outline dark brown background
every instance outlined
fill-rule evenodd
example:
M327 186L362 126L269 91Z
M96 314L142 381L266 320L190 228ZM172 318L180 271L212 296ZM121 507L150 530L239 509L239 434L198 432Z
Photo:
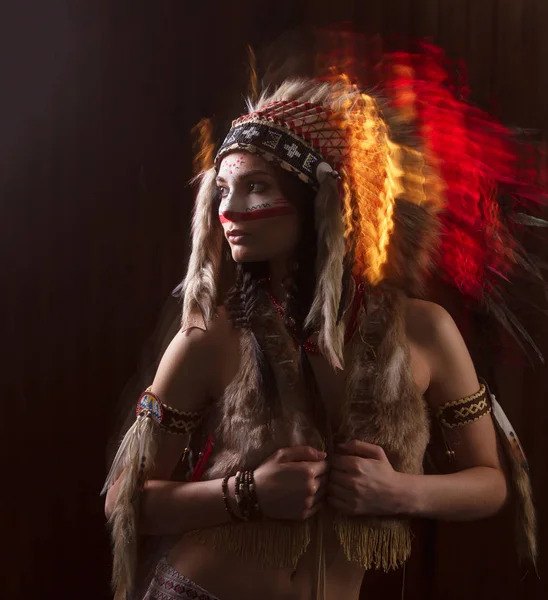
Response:
M297 26L351 19L366 33L398 33L408 36L430 36L454 57L467 59L475 100L512 124L548 132L548 2L544 0L393 0L268 2L261 0L232 2L61 0L19 2L3 0L0 17L0 194L3 289L5 391L1 424L3 482L0 495L2 549L0 599L41 598L108 599L109 551L99 491L104 477L104 450L119 394L133 371L169 292L182 276L188 247L188 222L192 196L186 182L191 174L190 128L200 117L215 115L220 121L244 107L237 94L246 90L245 44L260 45ZM435 554L409 568L406 598L546 598L547 554L540 554L540 579L515 568L504 518L485 523L440 527L434 532ZM548 438L547 369L516 365L514 361L496 374L501 396L529 454L540 519L541 543L548 539L546 515ZM400 575L383 583L366 597L399 598ZM548 322L536 315L527 322L548 355Z

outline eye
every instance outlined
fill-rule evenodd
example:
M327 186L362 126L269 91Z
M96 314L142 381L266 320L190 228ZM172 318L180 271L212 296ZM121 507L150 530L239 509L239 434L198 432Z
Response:
M226 198L228 195L228 188L225 186L217 186L217 189L221 198Z
M267 190L268 186L266 182L252 181L254 182L249 182L249 186L250 190L251 191L255 193L261 193Z

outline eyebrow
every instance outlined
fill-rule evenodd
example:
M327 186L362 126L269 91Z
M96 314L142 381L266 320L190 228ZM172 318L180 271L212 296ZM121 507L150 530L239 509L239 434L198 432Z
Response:
M250 171L240 176L237 176L238 179L246 179L259 175L264 175L273 176L273 173L269 171L257 169ZM217 176L215 181L218 182L226 182L226 181L223 177Z

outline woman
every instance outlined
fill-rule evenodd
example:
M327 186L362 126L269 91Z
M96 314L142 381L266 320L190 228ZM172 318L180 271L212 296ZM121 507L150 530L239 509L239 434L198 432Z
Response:
M366 568L398 568L410 556L409 516L468 521L494 515L507 501L507 481L501 466L489 394L477 375L457 326L442 306L417 298L437 247L444 188L433 155L408 138L408 123L383 100L361 93L343 77L331 82L288 80L236 121L217 154L214 165L202 174L193 227L193 249L184 286L183 326L163 356L151 388L140 398L136 423L126 437L107 481L106 513L113 527L117 596L156 598L357 599ZM134 581L137 535L175 539L160 561L146 593ZM432 423L443 435L438 458L445 474L423 475L423 461ZM229 246L234 278L227 294L218 286L223 252ZM189 434L202 453L190 476L181 475L181 459L188 456ZM532 542L532 512L525 493L526 532Z

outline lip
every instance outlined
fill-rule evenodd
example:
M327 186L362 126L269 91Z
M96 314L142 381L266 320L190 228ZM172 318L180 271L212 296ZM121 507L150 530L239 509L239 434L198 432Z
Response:
M229 240L235 243L241 242L242 241L247 237L250 235L248 233L241 230L236 229L232 229L234 230L227 231L226 236Z

